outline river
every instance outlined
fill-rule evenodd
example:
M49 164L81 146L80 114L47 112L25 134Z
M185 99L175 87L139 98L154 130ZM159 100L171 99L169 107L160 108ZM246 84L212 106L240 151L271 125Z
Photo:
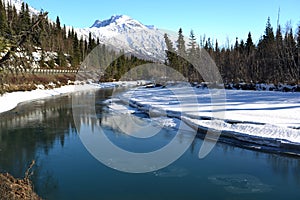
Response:
M300 158L244 149L226 144L218 143L205 159L198 159L198 153L203 140L197 136L192 144L182 156L168 167L152 172L138 174L121 172L110 168L104 165L92 156L83 144L77 132L74 122L72 110L72 95L64 95L59 97L43 99L20 104L14 109L8 112L0 114L0 172L7 172L21 179L32 160L36 161L31 179L38 194L45 199L127 199L300 199ZM91 126L97 124L103 128L110 139L121 147L134 152L143 152L158 148L168 143L177 132L171 128L163 128L159 134L153 138L153 142L149 142L140 146L138 141L121 132L118 128L110 125L110 121L113 114L108 111L102 101L110 97L111 93L109 89L96 91L96 105L97 119L90 122ZM141 120L146 120L146 116L140 115Z

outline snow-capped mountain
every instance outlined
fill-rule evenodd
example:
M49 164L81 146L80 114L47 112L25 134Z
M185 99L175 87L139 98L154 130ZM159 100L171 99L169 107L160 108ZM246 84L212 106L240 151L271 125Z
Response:
M165 58L165 52L166 46L164 38L164 31L158 29L153 26L147 26L136 20L129 17L125 15L113 15L110 19L104 20L96 20L92 26L88 28L76 28L75 30L79 36L87 39L90 32L93 38L99 38L100 42L106 44L110 45L117 48L126 50L124 52L129 52L143 58L152 59L163 61ZM175 36L170 36L171 41L175 41Z

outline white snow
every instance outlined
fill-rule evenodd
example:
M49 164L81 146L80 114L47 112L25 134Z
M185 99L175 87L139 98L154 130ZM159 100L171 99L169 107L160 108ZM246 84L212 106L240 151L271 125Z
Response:
M82 38L88 39L90 32L94 39L99 38L100 43L115 47L123 50L128 53L132 53L138 56L143 58L159 60L164 61L165 57L165 52L166 46L164 36L165 32L152 26L148 26L144 25L140 22L125 15L114 15L109 19L101 21L102 20L96 20L92 26L88 28L79 28L73 29L78 33L79 38L84 37ZM175 33L170 34L169 31L169 36L171 41L175 42L177 38L177 34Z
M6 4L4 5L6 5L10 4L15 6L17 12L20 12L22 7L22 3L25 1L22 0L0 0ZM29 10L29 13L32 15L39 15L40 11L37 10L30 6L28 6ZM26 1L25 3L27 3Z
M139 81L123 82L119 81L121 82L112 82L97 84L96 83L84 84L83 85L79 82L75 82L76 85L72 85L62 86L63 87L53 89L45 90L43 85L37 85L38 89L31 91L23 91L8 93L3 94L2 97L0 94L0 113L5 112L11 110L16 107L19 103L35 100L54 96L59 95L75 92L102 88L112 88L118 86L126 86L124 87L131 86L140 85L145 83L145 81Z
M192 94L182 86L173 86L164 88L143 88L133 89L124 93L119 96L120 100L124 101L128 101L131 106L138 110L148 112L151 118L151 113L155 113L152 117L154 120L165 119L166 116L179 118L193 127L199 127L205 130L209 128L217 130L222 130L224 134L229 134L230 136L243 141L251 141L259 144L279 147L281 143L291 143L300 145L300 93L285 92L259 91L226 90L226 109L224 118L215 118L212 114L220 112L220 105L211 105L211 96L208 89L193 88L194 93ZM198 102L194 102L190 99L195 95ZM212 116L214 119L210 120ZM182 95L181 98L178 94Z
M8 111L16 107L19 103L29 101L35 100L39 99L53 96L67 93L75 91L74 90L74 85L70 85L68 86L64 86L60 88L50 89L52 90L47 90L39 89L31 91L22 91L18 92L6 93L4 95L0 96L0 113L3 112ZM41 85L37 88L43 88ZM87 86L89 85L84 85Z

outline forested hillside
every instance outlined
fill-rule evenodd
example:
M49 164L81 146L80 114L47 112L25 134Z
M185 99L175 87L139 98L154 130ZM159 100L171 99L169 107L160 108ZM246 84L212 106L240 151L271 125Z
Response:
M218 41L213 41L209 38L205 39L205 38L200 39L200 45L197 44L195 35L192 30L187 41L184 38L182 29L179 30L177 44L175 48L166 34L165 37L168 49L167 56L167 63L183 73L186 76L190 78L190 81L202 81L201 77L197 76L188 62L184 62L180 57L199 57L202 47L208 52L215 62L220 72L225 83L233 82L236 83L244 82L248 83L255 82L273 83L275 84L280 83L299 84L300 70L300 24L298 27L296 32L294 32L292 27L288 23L283 32L282 28L279 24L275 32L270 22L270 18L268 18L265 30L263 35L257 44L253 43L250 31L248 34L248 38L245 40L239 40L237 37L234 45L227 44L227 46L220 47ZM189 49L185 49L187 45Z
M29 12L28 4L23 2L20 13L17 11L14 5L4 5L1 0L0 9L0 51L2 55L12 46L18 45L19 42L26 32L30 32L24 43L20 46L18 46L18 52L12 52L15 59L11 60L4 66L9 67L10 64L14 68L30 68L33 66L19 66L28 62L18 63L22 58L28 56L26 60L33 60L27 65L32 65L34 61L38 61L38 67L43 68L70 68L77 69L80 64L86 56L100 42L90 37L86 40L78 37L73 28L68 28L64 25L61 24L59 16L54 23L45 16L45 20L43 20L31 31L31 27L35 24L39 17L45 13L42 10L39 16Z
M47 12L41 11L38 16L30 12L28 4L23 2L20 11L16 9L15 5L5 4L0 0L0 87L1 93L18 90L28 90L35 89L37 84L46 84L50 82L56 82L58 88L61 84L65 84L70 80L74 81L76 74L50 74L52 75L36 74L37 69L58 69L69 70L75 73L79 68L81 63L86 57L97 45L101 45L101 56L116 57L117 52L110 50L103 44L99 44L99 40L92 38L91 33L87 39L79 38L73 28L62 25L59 16L54 23L47 18ZM121 72L125 72L135 66L146 62L133 56L121 56L110 68L110 72L102 79L103 81L116 80L121 77Z

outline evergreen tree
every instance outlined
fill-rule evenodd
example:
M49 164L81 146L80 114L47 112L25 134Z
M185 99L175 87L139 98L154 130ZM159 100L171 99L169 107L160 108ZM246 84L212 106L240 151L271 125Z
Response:
M96 43L93 37L92 36L91 32L89 32L88 45L88 53L92 51L96 46Z
M273 42L274 40L274 36L273 27L271 26L270 17L268 17L265 31L264 40L268 42L269 43Z
M0 38L1 36L3 37L7 37L8 32L8 28L6 15L6 11L4 6L1 0L0 2Z
M277 78L274 74L277 62L274 58L276 58L276 50L275 52L276 46L275 39L273 31L273 29L270 22L269 16L266 24L265 33L260 41L259 40L258 47L257 58L259 67L257 73L259 75L258 79L261 81L268 82L272 82L276 80Z
M189 41L188 45L189 47L188 54L189 52L189 57L194 58L195 58L196 54L196 50L197 44L195 35L192 29L190 32Z
M239 47L238 37L236 37L236 41L234 46L234 50L238 51Z
M178 33L177 48L178 54L181 56L185 56L186 54L186 50L184 38L182 28L180 28Z
M244 40L241 40L240 44L239 49L240 54L243 54L245 49L245 45Z
M300 67L300 24L298 25L297 40L297 58L298 70ZM300 78L300 73L299 76Z
M59 17L57 15L56 22L56 29L60 31L61 29L61 25Z
M73 39L73 46L72 59L71 64L73 68L77 68L80 63L80 54L79 43L77 35L77 33L75 33Z
M64 68L67 67L67 61L65 56L62 50L59 50L58 53L56 61L56 63L60 68Z
M299 70L296 63L297 51L296 42L294 38L292 29L290 26L289 29L287 27L287 32L286 32L284 41L285 43L285 50L286 56L285 54L286 62L286 66L288 70L288 74L290 75L290 78L295 80L299 79L299 74L298 72Z
M297 29L297 48L300 48L300 22Z
M276 55L277 62L274 73L278 78L278 81L283 81L283 79L279 77L283 77L284 71L284 47L282 34L281 27L279 24L276 31L275 42L276 40L276 51L277 57Z
M218 40L216 40L215 45L215 50L214 48L215 52L215 56L214 54L215 61L218 67L220 63L220 50Z
M175 60L177 56L174 52L175 52L175 50L173 46L172 42L169 38L167 34L165 32L164 37L166 45L167 48L166 53L167 60L165 62L167 65L175 67L172 65L175 65Z
M173 45L172 41L171 41L166 33L165 32L164 37L166 45L168 51L170 51L174 52L175 50L173 46Z
M248 37L246 41L245 47L247 51L248 56L250 53L251 53L254 48L255 47L253 42L252 39L251 32L249 32L248 35Z
M31 22L31 18L30 17L28 4L23 2L21 8L21 10L19 14L19 28L20 26L19 32L20 34L20 31L27 31L30 26Z

